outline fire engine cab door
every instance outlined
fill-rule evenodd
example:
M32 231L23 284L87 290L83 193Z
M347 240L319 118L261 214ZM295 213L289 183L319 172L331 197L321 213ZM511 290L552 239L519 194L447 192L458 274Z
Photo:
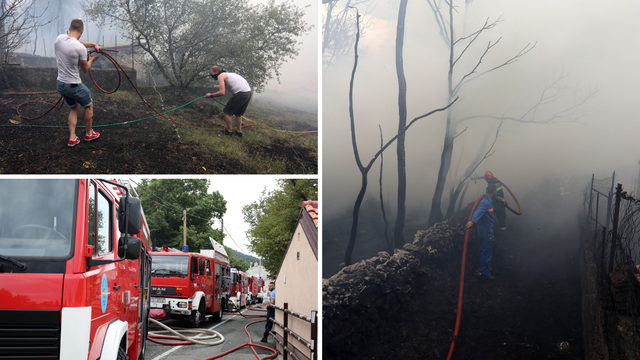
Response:
M117 317L116 311L123 307L122 291L123 282L126 281L120 272L120 264L111 263L92 267L86 273L88 284L88 297L91 302L92 312L91 317L93 321L97 321L94 326L99 326ZM91 180L89 188L87 223L88 232L87 243L93 246L93 259L115 259L114 248L115 238L117 237L115 217L115 206L113 200Z
M206 298L206 304L209 309L213 312L215 311L214 307L213 290L214 276L211 262L209 259L205 259L205 275L203 278L204 287L203 290L205 294Z

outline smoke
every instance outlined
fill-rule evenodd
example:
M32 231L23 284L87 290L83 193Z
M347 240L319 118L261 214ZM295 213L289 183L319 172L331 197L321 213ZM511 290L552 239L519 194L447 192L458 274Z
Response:
M92 19L87 17L82 8L83 4L87 7L93 0L74 1L70 0L35 0L34 14L42 14L42 19L53 20L50 24L38 29L38 34L32 34L31 40L17 51L43 56L54 57L53 45L58 35L67 33L72 19L79 18L84 22L85 30L80 40L111 46L128 42L127 34L107 23L101 26ZM312 0L295 1L295 5L305 9L304 21L310 24L314 24L314 28L299 39L301 43L296 58L288 60L279 71L280 79L274 79L267 84L267 88L311 98L317 99L318 65L318 31L317 27L318 9L317 3ZM250 0L253 5L266 3L270 0Z
M541 120L558 114L557 124L537 124L505 121L494 149L495 153L481 164L475 174L490 170L518 194L526 189L538 188L550 179L590 179L592 173L605 178L615 171L622 182L632 184L637 176L639 154L636 137L640 130L635 88L640 76L635 63L639 54L636 46L640 36L634 25L640 4L630 3L616 7L603 2L570 0L559 3L549 0L533 2L494 1L472 2L467 13L459 0L455 34L459 37L468 35L489 19L502 19L495 28L485 33L460 61L457 79L473 68L478 56L490 42L500 41L482 60L481 69L488 69L509 59L528 44L536 44L534 50L513 64L480 77L463 88L453 114L457 119L478 115L490 115L500 118L520 117L540 99L543 90L548 87L547 97L558 98L530 114ZM379 123L387 140L397 133L398 113L394 47L398 5L394 2L379 3L372 15L371 27L361 42L359 62L354 85L354 106L357 139L362 160L368 162L380 146ZM352 57L337 59L323 78L323 211L326 221L334 221L350 214L360 185L360 175L355 164L349 128L348 105L349 81L354 62ZM404 64L408 87L407 97L409 120L447 104L447 74L449 54L427 2L410 2L407 13ZM439 114L421 120L407 132L407 200L408 216L427 219L438 171L443 143L445 114ZM449 188L455 186L465 168L473 160L487 130L497 125L497 119L475 118L458 125L451 171L445 190L442 211L446 210ZM383 186L385 203L394 206L397 180L394 145L385 152ZM377 202L379 161L369 174L368 198ZM474 200L484 187L471 185L465 203ZM596 88L598 92L581 106L564 113ZM581 192L583 184L571 191ZM460 160L457 176L453 175ZM348 231L339 237L348 238Z
M124 42L126 34L122 34L118 29L109 29L108 25L100 27L97 23L86 17L82 8L82 2L67 0L35 0L35 4L32 12L37 15L42 14L41 19L52 22L37 30L39 34L33 34L30 41L26 43L20 51L32 54L35 48L35 55L51 57L54 57L53 44L58 35L67 33L71 20L78 18L83 19L85 30L81 40L89 42L95 42L99 44L108 44L116 42ZM37 45L35 42L37 37Z

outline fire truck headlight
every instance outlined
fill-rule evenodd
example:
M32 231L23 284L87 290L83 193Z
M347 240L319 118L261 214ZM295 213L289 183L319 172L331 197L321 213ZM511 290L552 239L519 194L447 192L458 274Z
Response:
M187 308L187 303L185 302L178 302L177 305L180 308Z

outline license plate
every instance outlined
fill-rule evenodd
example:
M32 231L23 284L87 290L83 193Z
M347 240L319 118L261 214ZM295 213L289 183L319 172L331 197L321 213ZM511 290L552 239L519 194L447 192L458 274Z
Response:
M151 297L151 303L164 303L165 301L165 299L163 298L159 298Z

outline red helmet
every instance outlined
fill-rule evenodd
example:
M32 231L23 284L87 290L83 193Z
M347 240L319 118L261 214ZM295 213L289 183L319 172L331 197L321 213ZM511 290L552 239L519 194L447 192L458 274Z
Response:
M494 176L492 172L488 171L486 173L485 171L484 177L485 179L489 179L494 178Z

